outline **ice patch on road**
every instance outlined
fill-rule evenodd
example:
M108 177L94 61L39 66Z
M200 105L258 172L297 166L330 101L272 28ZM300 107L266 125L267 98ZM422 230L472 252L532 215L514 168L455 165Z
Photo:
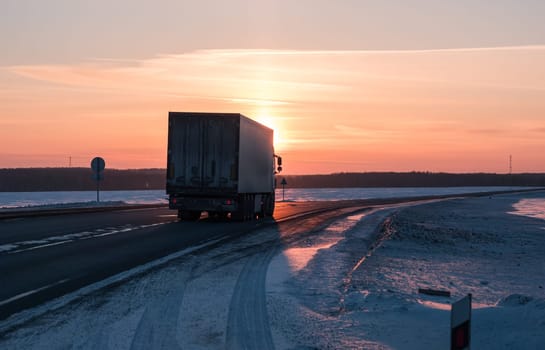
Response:
M293 272L297 272L305 267L308 263L320 250L329 248L336 244L345 236L341 234L352 228L367 214L365 213L350 216L343 220L335 222L326 228L320 238L320 242L316 244L307 241L308 247L302 247L288 248L281 253L286 260L289 269Z
M294 247L285 249L273 258L269 266L267 274L267 290L284 290L282 284L291 276L305 268L308 264L316 255L321 250L327 249L338 243L344 237L343 233L352 228L369 213L353 215L348 217L344 220L334 222L324 229L322 233L311 239L306 240L303 247Z
M297 272L304 268L308 263L316 254L320 249L326 249L330 247L338 242L338 240L334 240L329 243L322 245L314 246L307 248L290 248L283 251L281 255L285 257L289 270L293 272Z

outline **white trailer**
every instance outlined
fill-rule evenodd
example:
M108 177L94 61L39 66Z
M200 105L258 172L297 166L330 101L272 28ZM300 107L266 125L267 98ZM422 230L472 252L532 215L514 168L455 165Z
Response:
M275 199L275 173L281 171L281 158L275 155L273 141L273 130L240 114L230 113L211 113L169 112L166 192L169 196L169 208L178 210L178 215L181 219L192 220L198 219L203 211L208 212L209 216L231 217L236 220L242 220L273 215Z

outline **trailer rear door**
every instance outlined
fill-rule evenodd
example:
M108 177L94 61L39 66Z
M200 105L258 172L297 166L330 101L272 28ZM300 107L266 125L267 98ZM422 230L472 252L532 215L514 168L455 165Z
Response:
M178 113L171 113L169 120L169 130L167 192L201 192L213 194L217 192L236 192L238 176L237 171L239 124L238 115L209 116L204 114Z

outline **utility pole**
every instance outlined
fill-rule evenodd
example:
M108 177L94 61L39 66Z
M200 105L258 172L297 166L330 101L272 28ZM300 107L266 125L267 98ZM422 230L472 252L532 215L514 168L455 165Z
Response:
M72 156L69 156L69 168L71 168L72 164Z
M511 176L512 172L512 155L510 155L509 158L509 173Z

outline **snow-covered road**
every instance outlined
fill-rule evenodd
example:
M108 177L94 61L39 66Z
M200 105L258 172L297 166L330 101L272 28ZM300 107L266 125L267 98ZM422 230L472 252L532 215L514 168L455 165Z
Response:
M28 310L24 322L13 328L16 317L0 324L0 347L34 349L78 348L89 349L390 349L447 348L449 338L450 304L468 292L474 295L473 347L488 349L538 349L545 341L545 223L535 206L528 210L528 200L545 204L545 194L541 192L442 201L415 206L408 204L388 206L367 210L341 209L279 223L205 251L182 254L165 265L134 276L130 280L84 294L46 312ZM445 289L453 293L451 298L418 295L418 287Z

